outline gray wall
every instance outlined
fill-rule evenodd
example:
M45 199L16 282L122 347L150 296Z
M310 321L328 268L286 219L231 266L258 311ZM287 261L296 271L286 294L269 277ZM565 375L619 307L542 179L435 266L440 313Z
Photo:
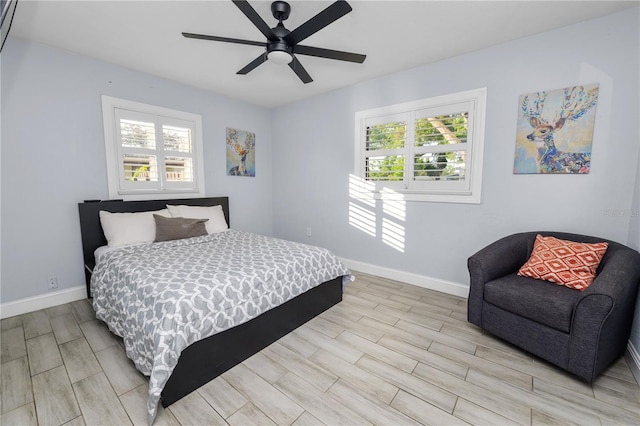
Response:
M326 246L342 257L396 270L468 285L467 258L483 246L510 233L533 230L557 230L594 235L630 244L629 217L608 215L606 211L631 209L637 176L639 143L639 29L638 9L627 11L376 79L273 110L274 232L276 236ZM487 86L488 92L482 195L482 203L478 205L414 202L384 204L380 200L372 208L359 204L368 210L377 231L374 237L349 224L349 202L359 203L349 196L349 179L354 170L354 115L356 111ZM592 169L588 175L513 175L513 167L518 101L521 94L588 83L600 83L592 153ZM385 243L384 221L391 221L404 236L403 252ZM399 209L404 211L404 220L392 214ZM306 227L312 228L312 237L305 237ZM640 339L635 339L636 348L640 348Z
M268 110L182 85L64 51L10 37L3 48L1 65L2 89L2 130L1 181L2 203L1 304L47 293L47 277L57 276L60 289L83 285L84 281L77 203L87 199L107 199L108 193L101 102L102 94L199 114L203 119L205 182L206 194L210 196L230 195L232 227L270 235L272 231L272 209L271 118ZM256 132L256 178L228 177L225 171L225 130L227 126Z
M629 246L637 250L640 250L640 156L639 154L635 180L635 188L632 205L629 214L630 225L629 228ZM634 346L637 353L640 354L640 296L639 294L636 304L636 314L635 316L630 339ZM636 101L640 103L640 97Z
M623 213L629 218L629 229L628 242L629 246L637 250L640 250L640 156L639 154L636 172L635 183L635 189L633 193L631 209ZM640 104L640 96L635 100Z

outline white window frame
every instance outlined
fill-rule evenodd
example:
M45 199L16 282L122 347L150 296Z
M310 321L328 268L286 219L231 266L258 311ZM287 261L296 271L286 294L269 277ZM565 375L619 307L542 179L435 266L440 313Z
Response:
M482 171L485 125L487 88L480 88L472 90L356 112L355 117L355 157L354 174L366 183L367 190L359 191L360 196L371 199L382 199L480 204L481 200ZM424 147L416 147L413 141L414 137L413 121L417 118L453 113L468 111L467 134L467 142L458 146L455 150L466 150L465 170L465 181L441 181L421 182L413 179L413 154L425 151ZM392 122L404 120L408 123L407 130L407 141L401 151L405 157L404 180L395 182L367 181L366 169L367 153L366 149L367 127L377 123Z
M200 115L132 101L102 95L102 105L109 194L110 198L121 198L125 200L133 200L174 198L182 194L192 197L205 197L204 178L202 119ZM194 183L176 182L167 183L163 167L159 168L158 182L127 182L124 176L124 165L122 159L122 145L118 118L121 111L131 115L142 114L146 116L153 115L156 128L156 135L162 135L162 124L176 124L191 129L192 137L191 146L193 151L189 154L165 151L158 140L156 142L157 162L164 161L164 156L185 156L192 159Z

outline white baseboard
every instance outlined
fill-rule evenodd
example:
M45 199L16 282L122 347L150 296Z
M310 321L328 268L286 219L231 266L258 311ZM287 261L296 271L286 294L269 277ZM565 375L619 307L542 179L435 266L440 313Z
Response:
M87 298L87 293L86 286L82 285L49 293L2 304L0 304L0 319L2 319L51 307Z
M627 350L625 357L632 372L636 380L636 382L640 384L640 355L636 349L633 345L631 341L628 341Z
M399 281L421 287L438 291L449 294L466 298L468 297L469 287L459 283L402 271L348 259L341 258L342 261L348 268L365 273Z

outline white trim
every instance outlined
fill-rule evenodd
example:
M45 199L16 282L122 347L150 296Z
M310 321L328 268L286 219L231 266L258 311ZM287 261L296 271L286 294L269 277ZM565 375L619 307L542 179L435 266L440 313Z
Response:
M461 297L468 298L469 290L469 286L454 282L426 276L398 270L349 259L341 258L341 260L348 268L365 273L410 284L429 289Z
M627 346L627 352L625 353L625 357L632 372L636 380L636 382L640 384L640 355L629 339Z
M87 298L87 290L85 285L82 285L45 294L22 299L4 304L0 304L0 319L2 319L51 307Z
M367 126L377 122L401 121L414 122L417 114L424 114L425 109L436 110L435 114L457 111L456 106L464 104L469 116L467 136L470 142L466 146L467 160L467 171L464 183L443 181L426 183L411 182L412 166L405 166L405 177L403 182L372 182L372 188L362 192L361 197L365 199L388 199L397 200L481 204L482 176L486 115L487 87L471 90L361 111L355 112L354 174L365 181L365 159L367 155L364 142ZM379 154L392 155L401 150L409 158L413 158L414 146L409 146L404 149L371 151ZM413 126L408 126L407 132L412 132Z
M202 122L201 115L123 99L101 95L103 116L109 197L113 199L135 200L156 199L167 199L182 195L205 197L204 148ZM116 109L120 109L160 116L166 119L184 120L192 124L194 133L192 144L193 152L189 155L193 160L193 170L196 188L182 189L175 187L169 189L163 188L160 181L160 188L129 189L121 187L120 160L118 153Z

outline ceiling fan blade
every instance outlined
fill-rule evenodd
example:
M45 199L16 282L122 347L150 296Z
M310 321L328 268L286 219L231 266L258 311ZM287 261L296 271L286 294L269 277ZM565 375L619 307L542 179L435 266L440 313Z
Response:
M304 55L337 60L359 63L363 63L366 58L366 55L328 49L297 45L293 49L293 53Z
M267 60L267 53L265 52L251 62L243 68L237 72L237 74L244 75L256 68Z
M249 3L245 0L233 0L233 2L247 17L264 35L268 40L273 41L277 41L280 39L278 37L266 23Z
M303 83L307 84L308 83L312 82L313 80L299 61L294 56L293 61L289 63L289 67L293 70Z
M352 10L351 6L344 0L339 0L334 3L298 27L283 38L289 45L294 45L305 39L348 13Z
M200 39L214 41L233 43L240 44L258 46L263 47L267 46L265 42L258 42L254 41L231 38L214 36L182 32L182 35L187 38Z

